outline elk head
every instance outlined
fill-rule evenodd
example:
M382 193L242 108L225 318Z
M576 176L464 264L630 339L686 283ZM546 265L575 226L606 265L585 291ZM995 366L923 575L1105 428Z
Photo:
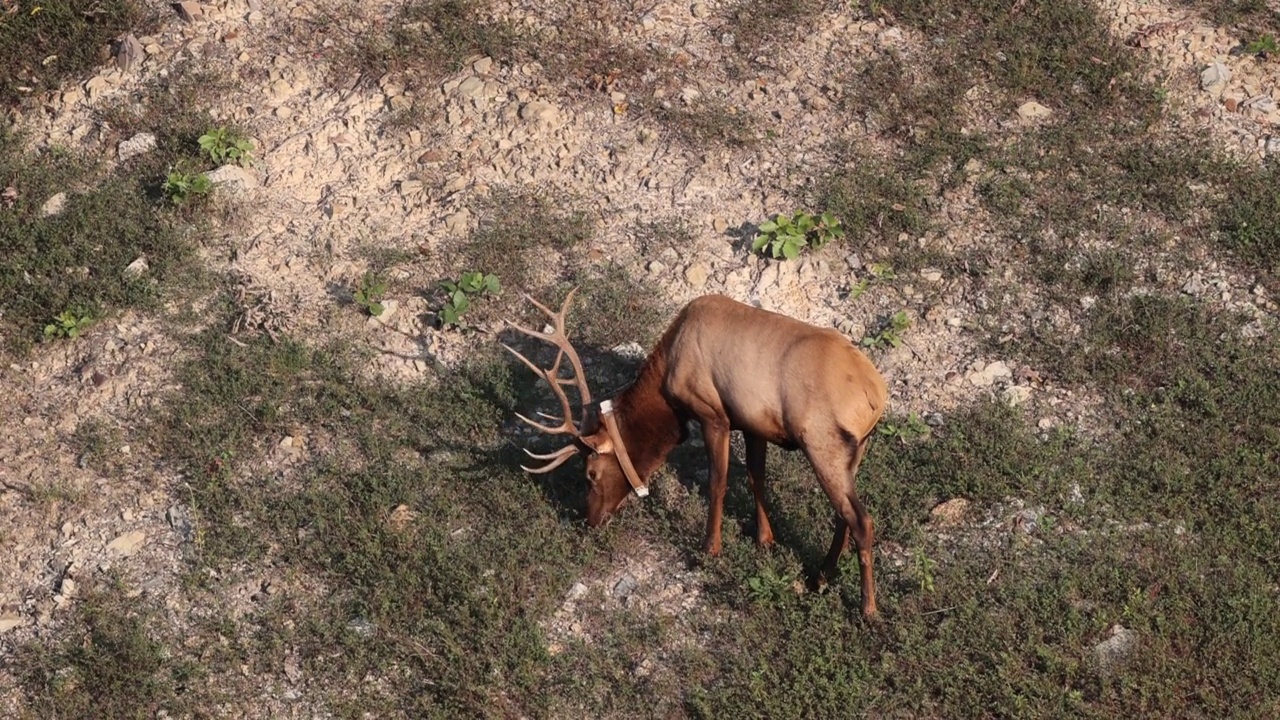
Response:
M502 345L536 374L545 379L561 405L562 415L559 419L540 412L540 416L559 424L549 425L540 423L517 413L518 418L543 433L570 436L570 443L555 452L539 454L524 450L531 458L548 461L538 468L522 467L525 471L535 474L549 473L579 453L586 455L587 499L587 522L592 527L600 525L617 510L633 491L639 497L645 497L649 492L632 465L621 436L611 400L605 400L594 406L579 356L568 340L565 328L565 315L578 288L574 287L567 295L559 312L554 312L526 294L526 298L552 321L552 332L542 332L507 323L514 329L527 336L553 344L559 350L551 368L542 368L509 346ZM580 421L575 424L571 404L563 388L568 385L576 385L580 399ZM567 356L574 376L566 379L560 376L561 363Z

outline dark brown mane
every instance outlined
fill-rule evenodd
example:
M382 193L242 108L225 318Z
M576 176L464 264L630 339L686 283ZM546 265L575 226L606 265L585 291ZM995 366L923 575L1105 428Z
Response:
M663 463L671 450L686 439L687 433L684 420L666 398L662 387L668 369L667 350L672 339L669 332L664 335L650 354L633 382L621 391L616 402L619 426L635 467L641 477L646 478Z

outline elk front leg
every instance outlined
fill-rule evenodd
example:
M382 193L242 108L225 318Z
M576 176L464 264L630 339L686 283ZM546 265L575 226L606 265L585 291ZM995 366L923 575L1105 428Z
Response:
M764 498L765 464L768 445L766 441L751 434L744 432L747 470L752 491L756 502L757 520L756 534L758 544L763 547L774 545L774 535L767 517Z
M709 504L704 551L713 556L719 555L721 548L721 531L724 499L727 491L727 480L730 449L730 427L727 419L714 419L701 423L708 455L709 469Z

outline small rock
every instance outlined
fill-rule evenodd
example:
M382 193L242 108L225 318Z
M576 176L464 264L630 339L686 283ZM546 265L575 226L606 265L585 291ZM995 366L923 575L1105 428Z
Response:
M1030 122L1045 119L1049 117L1053 114L1053 110L1033 100L1024 103L1018 107L1017 112L1018 116L1024 121Z
M1038 522L1043 512L1043 508L1029 508L1020 510L1014 513L1012 517L1014 528L1024 533L1029 535L1035 532L1038 528Z
M213 184L219 185L235 194L258 186L258 182L255 176L243 167L233 164L227 164L219 167L207 174L208 178Z
M194 530L190 514L184 505L179 503L171 506L166 510L166 520L170 526L184 541L189 542L194 539Z
M157 140L154 134L145 132L136 134L132 138L122 141L118 147L118 154L119 158L122 162L154 150L157 146Z
M637 579L630 574L626 574L619 579L615 584L612 591L615 597L622 599L626 598L636 591L639 584Z
M103 93L110 87L106 80L99 74L88 79L83 86L87 97L92 100L96 100L102 97ZM73 137L76 135L78 131L73 131ZM82 126L87 132L88 126Z
M462 81L458 88L458 92L464 97L474 99L483 96L484 82L479 77L471 76Z
M995 361L988 364L983 371L995 379L1012 377L1012 371L1004 361Z
M68 598L75 596L77 589L77 584L73 579L64 577L59 584L58 592L63 596Z
M935 526L941 528L958 526L971 504L969 500L962 498L954 498L938 504L930 512L931 520Z
M116 43L115 54L117 66L121 71L127 72L133 69L142 59L147 54L142 44L132 32L126 34Z
M371 321L389 327L391 318L394 316L398 308L398 301L391 299L385 299L380 302L383 307L383 312L375 316L371 316Z
M126 278L136 278L140 277L147 272L149 266L145 256L141 256L126 266L123 272Z
M657 18L651 13L647 13L640 18L641 27L645 30L651 30L655 28L657 24Z
M475 72L483 74L490 72L494 63L493 57L484 57L474 62L472 67Z
M1280 155L1280 137L1273 137L1275 136L1266 138L1264 146L1264 151L1268 156L1275 155Z
M49 217L58 215L64 210L67 198L66 192L59 192L49 198L42 206L40 211L41 217Z
M1220 62L1214 62L1212 63L1201 72L1200 79L1202 89L1215 95L1221 93L1230 79L1232 74L1230 69Z
M1082 490L1079 483L1072 483L1068 493L1068 502L1075 504L1083 504L1085 500Z
M555 106L548 102L540 100L535 100L525 104L519 111L520 118L527 121L534 121L542 123L551 123L555 121L558 112Z
M271 99L274 104L278 105L286 100L294 94L294 88L290 83L282 78L280 78L271 83L268 90Z
M1079 298L1079 303L1084 310L1092 309L1097 304L1097 297L1085 295Z
M1191 295L1200 295L1206 291L1207 285L1204 281L1200 272L1194 272L1188 280L1182 286L1181 291Z
M1110 629L1110 637L1094 646L1093 653L1101 674L1105 676L1111 675L1120 668L1132 653L1138 639L1138 633L1115 623Z
M626 359L639 360L645 359L646 353L643 347L637 342L632 341L615 346L610 351L618 356Z
M580 582L576 582L570 589L566 595L566 599L571 600L576 600L580 599L586 595L588 591L588 587L584 584Z
M1018 406L1029 400L1032 394L1032 388L1028 386L1013 385L1005 389L1003 393L1003 397L1008 404L1012 406Z
M696 18L703 19L709 16L710 11L706 3L699 2L691 4L691 15Z
M1265 116L1275 111L1277 107L1274 98L1269 95L1263 94L1254 97L1242 104L1242 108L1248 111L1255 116Z
M686 268L684 275L687 282L694 288L701 288L705 286L711 272L704 263L693 263Z
M443 151L437 149L435 150L428 150L418 157L418 163L423 165L436 164L442 162L447 158ZM421 188L421 183L419 182L417 187Z
M718 233L724 233L728 227L728 220L722 217L717 217L712 220L713 230Z
M0 634L2 634L26 624L21 616L14 614L4 614L0 616Z
M388 518L388 525L393 531L400 532L404 530L414 520L419 516L419 512L415 511L405 504L400 504L391 512Z
M204 15L203 8L199 2L184 1L182 2L175 2L170 5L181 19L186 22L193 22Z
M922 270L920 274L922 279L928 282L934 283L942 281L942 272L934 269L925 269L927 270Z
M471 214L466 208L446 216L444 223L447 230L454 236L461 236L465 234Z
M652 274L658 275L666 271L667 267L665 264L657 260L653 260L648 263L647 270Z
M133 555L142 545L146 537L144 532L136 530L119 536L113 540L107 545L107 549L115 552L125 557Z
M1003 361L995 361L978 370L974 370L967 375L967 379L975 386L980 387L988 387L995 383L997 379L1012 377L1012 372Z
M362 617L356 617L346 624L347 629L363 637L369 637L373 635L375 631L374 625L368 620Z
M905 40L901 29L897 27L890 27L878 33L876 37L876 42L880 49L902 44Z
M1049 430L1057 427L1059 423L1056 418L1048 417L1043 417L1036 423L1039 430Z

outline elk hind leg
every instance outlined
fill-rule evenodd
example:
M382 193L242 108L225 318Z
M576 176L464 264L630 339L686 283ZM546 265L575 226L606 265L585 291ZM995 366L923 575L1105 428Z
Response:
M848 452L826 455L811 451L807 454L836 512L835 533L820 576L820 583L834 576L840 556L847 547L851 538L858 548L863 616L868 617L876 616L877 610L873 566L874 522L856 493L856 475L867 447L865 438L852 449L851 457ZM848 457L844 463L834 459L841 455Z

